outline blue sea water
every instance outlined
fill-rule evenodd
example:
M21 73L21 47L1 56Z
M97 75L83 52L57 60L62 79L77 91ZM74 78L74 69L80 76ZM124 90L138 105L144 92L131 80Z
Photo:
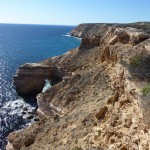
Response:
M16 71L19 65L29 62L38 62L44 59L54 56L62 54L69 50L79 46L80 40L74 37L64 36L68 33L75 27L71 26L63 26L41 25L27 25L7 24L0 24L0 149L5 149L4 146L7 143L5 138L8 134L10 132L18 128L22 123L23 125L23 120L21 116L17 116L17 114L8 112L12 112L11 103L17 99L23 99L17 95L14 87L12 83L12 78Z

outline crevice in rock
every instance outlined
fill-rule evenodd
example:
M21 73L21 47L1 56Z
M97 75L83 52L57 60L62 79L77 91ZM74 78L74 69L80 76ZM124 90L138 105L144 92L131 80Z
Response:
M100 120L104 119L106 114L108 111L108 107L104 106L104 107L100 109L100 111L96 114L96 118L99 120Z

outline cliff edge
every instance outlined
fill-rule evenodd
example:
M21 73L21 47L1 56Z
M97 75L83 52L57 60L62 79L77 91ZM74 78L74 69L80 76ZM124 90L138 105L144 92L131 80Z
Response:
M38 122L20 131L17 131L9 134L8 141L7 150L40 150L44 149L49 150L126 150L150 150L150 116L150 103L149 99L150 91L150 87L149 83L150 79L150 36L148 30L143 29L143 27L137 29L130 26L124 26L117 24L95 24L91 26L91 24L81 24L70 33L74 36L82 37L82 41L80 47L69 51L65 54L42 61L40 64L52 68L54 67L59 68L65 72L59 81L44 93L39 93L37 96L38 107L37 112L41 120ZM51 78L51 73L45 78ZM22 79L24 83L24 79L22 75Z

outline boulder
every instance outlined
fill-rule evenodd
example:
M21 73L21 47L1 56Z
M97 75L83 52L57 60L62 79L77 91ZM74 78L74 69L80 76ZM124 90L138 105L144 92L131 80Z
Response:
M116 29L115 35L116 34L118 38L118 40L119 42L125 44L127 44L128 43L130 38L129 35L128 35L126 30L122 29Z
M150 38L150 35L147 33L141 30L134 28L129 27L127 28L116 28L115 31L112 31L111 34L114 35L109 41L108 43L111 45L113 45L118 42L124 44L129 44L133 45L133 46L138 44L143 41L149 38Z

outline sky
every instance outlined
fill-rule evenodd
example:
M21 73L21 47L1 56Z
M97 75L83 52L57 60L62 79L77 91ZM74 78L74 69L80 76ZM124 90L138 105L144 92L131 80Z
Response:
M150 21L150 0L0 0L0 23L10 23L33 24L41 24L64 25L77 25L81 23L124 23L144 21Z

